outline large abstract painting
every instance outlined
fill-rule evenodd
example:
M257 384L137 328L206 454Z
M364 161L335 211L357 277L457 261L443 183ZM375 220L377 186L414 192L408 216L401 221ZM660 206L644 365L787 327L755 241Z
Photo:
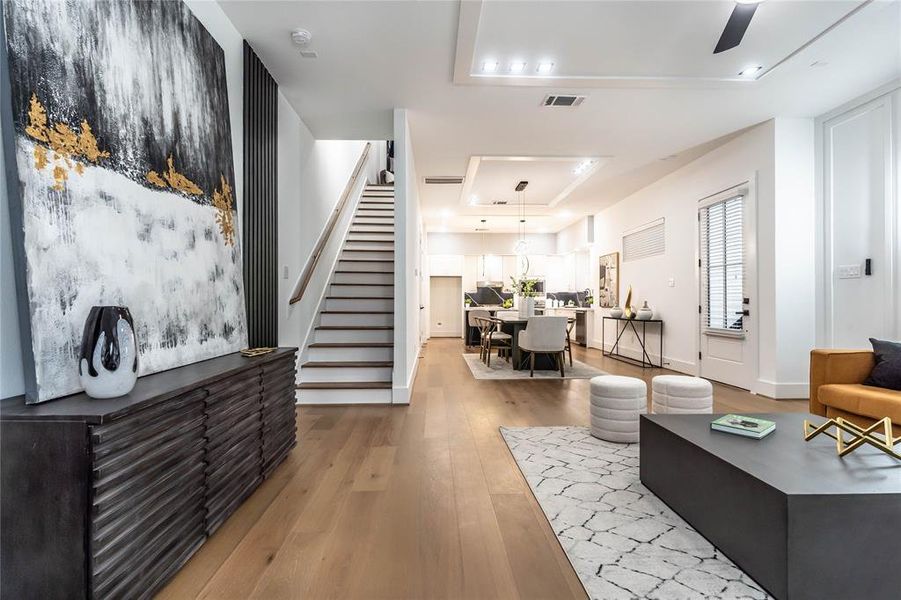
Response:
M234 185L234 168L223 50L181 1L4 0L3 9L10 97L3 114L6 160L17 164L10 202L26 348L33 352L33 373L29 373L28 401L42 401L79 391L77 359L84 320L93 305L123 305L131 308L138 342L140 374L155 372L238 350L246 345L247 333Z

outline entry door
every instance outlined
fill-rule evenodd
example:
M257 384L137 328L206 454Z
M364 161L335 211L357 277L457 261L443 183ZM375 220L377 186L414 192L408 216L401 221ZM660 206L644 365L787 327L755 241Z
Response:
M868 337L896 339L900 319L897 300L893 299L893 261L901 260L899 245L894 240L896 219L893 215L891 183L892 162L891 97L885 96L824 123L824 182L826 241L825 273L826 283L826 344L840 348L870 348Z
M462 337L463 333L462 282L462 277L432 276L430 280L430 299L431 337Z
M756 312L754 283L756 279L756 245L754 241L754 202L749 192L751 186L743 185L703 200L699 205L700 327L699 364L702 377L750 390L756 375Z

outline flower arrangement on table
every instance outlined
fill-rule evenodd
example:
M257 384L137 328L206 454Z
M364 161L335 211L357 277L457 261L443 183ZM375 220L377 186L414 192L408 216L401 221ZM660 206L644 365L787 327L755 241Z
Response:
M517 295L523 298L533 298L538 297L539 293L536 287L540 280L536 278L529 278L525 277L518 279L515 277L511 277L513 292Z

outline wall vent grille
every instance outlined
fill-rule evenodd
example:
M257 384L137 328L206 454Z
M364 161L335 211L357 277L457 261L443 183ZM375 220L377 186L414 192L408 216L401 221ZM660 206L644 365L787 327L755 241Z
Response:
M580 106L585 100L587 96L581 95L552 95L554 94L545 96L542 102L542 106L549 107L561 107L574 108Z
M425 184L436 185L461 185L464 181L464 177L460 176L427 176L423 178Z

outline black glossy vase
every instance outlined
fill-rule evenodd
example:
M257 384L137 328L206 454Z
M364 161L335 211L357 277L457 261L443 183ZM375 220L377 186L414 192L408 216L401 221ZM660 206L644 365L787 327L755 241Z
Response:
M111 398L128 394L136 384L138 368L137 347L133 320L127 307L111 306L93 306L90 311L85 323L79 358L79 377L86 394L93 398Z

